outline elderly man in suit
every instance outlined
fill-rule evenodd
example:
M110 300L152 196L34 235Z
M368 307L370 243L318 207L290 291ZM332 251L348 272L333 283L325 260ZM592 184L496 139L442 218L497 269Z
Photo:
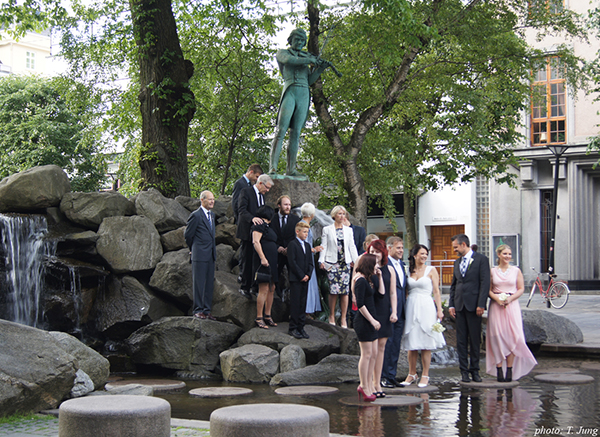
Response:
M384 361L382 371L381 385L386 388L392 388L402 386L396 381L397 367L401 345L401 341L404 329L407 276L406 275L405 266L402 260L404 252L403 239L396 236L392 236L387 239L386 243L388 250L388 259L389 263L394 269L396 273L396 282L397 312L398 320L393 325L392 334L387 341L384 354Z
M194 297L193 301L193 316L202 319L216 320L211 313L211 309L214 286L214 278L216 254L215 233L215 217L212 211L215 200L214 195L209 191L203 191L200 196L201 206L189 216L184 234L185 240L191 252L192 272Z
M251 228L252 224L262 224L263 220L255 216L259 207L265 204L264 196L270 189L273 185L273 180L266 174L259 176L255 185L250 187L246 187L241 191L238 206L238 224L236 233L236 237L241 240L240 252L240 256L243 260L240 273L241 276L240 293L246 297L251 298L250 290L252 286L253 266L253 247L251 235Z
M291 212L292 205L290 197L286 195L281 195L277 201L277 205L278 209L271 222L271 226L277 235L278 257L278 272L279 282L276 286L276 292L281 298L284 282L282 272L284 267L288 265L287 252L287 248L289 243L296 238L295 229L296 225L301 219Z
M469 239L466 235L460 234L452 237L452 244L454 251L461 257L455 260L453 278L450 291L449 310L450 315L456 319L457 341L457 350L459 357L459 365L463 382L470 382L470 374L475 382L482 382L479 373L479 364L482 316L485 310L490 288L490 267L488 258L484 255L471 249Z

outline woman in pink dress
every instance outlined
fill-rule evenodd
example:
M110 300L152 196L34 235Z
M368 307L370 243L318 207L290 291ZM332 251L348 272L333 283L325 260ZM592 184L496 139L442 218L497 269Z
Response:
M522 317L518 299L524 293L524 281L523 276L519 268L509 264L512 258L512 251L508 245L503 244L497 247L498 266L491 269L491 285L489 294L491 301L488 311L488 318L486 338L486 370L488 374L497 374L497 382L509 382L513 379L517 380L528 373L538 363L526 344L523 330Z

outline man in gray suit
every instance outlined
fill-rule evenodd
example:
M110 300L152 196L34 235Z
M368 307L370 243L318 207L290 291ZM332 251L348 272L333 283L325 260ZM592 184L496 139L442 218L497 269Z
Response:
M214 278L216 254L215 233L215 217L212 211L215 200L214 195L209 191L203 191L200 196L201 206L189 216L184 234L185 240L191 252L193 287L194 294L193 313L195 318L216 320L211 313L211 309L214 286Z
M449 310L450 315L456 319L457 341L457 349L462 380L464 382L470 382L469 373L475 382L482 382L479 373L479 363L482 316L485 310L490 288L490 267L488 258L484 255L471 249L469 239L466 235L460 234L452 237L452 244L454 251L461 257L455 260L453 278L450 291Z

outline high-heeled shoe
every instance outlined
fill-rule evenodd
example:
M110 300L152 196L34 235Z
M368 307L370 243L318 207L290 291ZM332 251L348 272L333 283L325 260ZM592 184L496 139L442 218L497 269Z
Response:
M507 367L505 379L505 382L512 382L512 367Z
M370 395L366 395L366 394L361 386L358 386L357 390L358 394L359 401L363 400L367 402L372 402L376 400L376 395L374 394Z
M429 376L422 375L421 377L421 381L423 381L424 378L427 378L427 383L425 383L419 382L417 386L420 388L424 388L428 386L429 384Z
M404 381L400 383L400 385L405 387L410 385L417 380L417 374L411 375L412 374L408 374L407 379ZM410 376L411 380L409 382L408 379Z
M503 371L502 367L497 367L497 382L506 382L505 377L504 379Z

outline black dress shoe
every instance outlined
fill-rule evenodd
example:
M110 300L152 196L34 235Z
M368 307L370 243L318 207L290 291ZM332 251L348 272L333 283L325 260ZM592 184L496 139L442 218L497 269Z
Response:
M380 383L382 387L387 388L395 388L396 386L396 385L386 378L381 378L381 379Z
M303 329L299 330L299 331L304 339L308 339L310 338L306 331Z
M468 372L464 371L462 371L461 374L461 381L464 382L471 382L471 380Z
M239 289L239 293L243 295L245 297L249 299L253 298L252 297L249 291L241 288Z
M292 330L289 330L288 333L290 335L297 339L302 339L303 337L301 333L296 329Z
M480 376L478 371L473 371L472 373L471 371L473 381L476 382L482 382L482 380Z

